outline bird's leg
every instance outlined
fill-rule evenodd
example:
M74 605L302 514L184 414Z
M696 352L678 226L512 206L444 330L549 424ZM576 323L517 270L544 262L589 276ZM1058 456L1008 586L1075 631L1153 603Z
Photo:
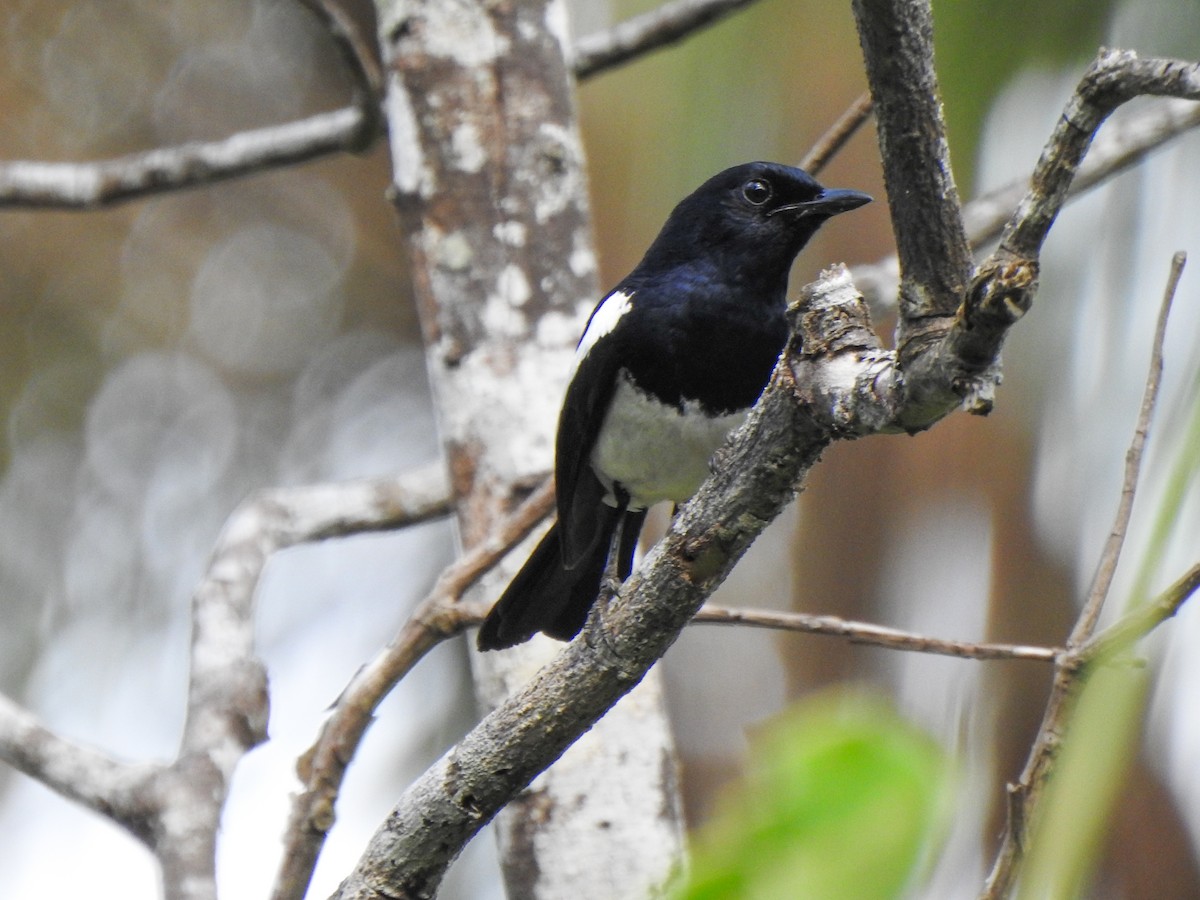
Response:
M622 539L626 524L626 511L629 500L628 494L618 488L616 494L618 502L614 530L610 540L604 569L601 575L597 596L584 628L585 639L590 646L595 646L595 641L605 641L604 629L601 624L607 612L609 604L616 595L621 585L621 579L619 571Z
M618 518L609 546L608 555L600 586L598 602L605 604L614 597L622 584L618 570L620 562L620 552L626 520L623 510Z

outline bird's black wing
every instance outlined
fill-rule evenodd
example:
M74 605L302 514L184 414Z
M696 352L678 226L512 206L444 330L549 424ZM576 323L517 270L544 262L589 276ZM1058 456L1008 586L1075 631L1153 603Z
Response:
M591 344L581 358L567 390L560 416L557 435L555 465L557 505L564 566L572 570L581 560L589 558L597 542L609 538L600 506L607 491L592 470L590 459L615 390L625 354L628 312L609 330ZM619 289L609 294L597 307L588 323L591 328L605 302L618 293Z

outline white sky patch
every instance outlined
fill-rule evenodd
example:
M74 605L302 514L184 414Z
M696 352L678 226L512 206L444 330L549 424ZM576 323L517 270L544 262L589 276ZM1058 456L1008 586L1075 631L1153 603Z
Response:
M631 296L619 291L614 291L603 300L601 305L595 312L578 346L576 356L577 361L583 359L594 345L602 338L613 331L619 321L631 308Z

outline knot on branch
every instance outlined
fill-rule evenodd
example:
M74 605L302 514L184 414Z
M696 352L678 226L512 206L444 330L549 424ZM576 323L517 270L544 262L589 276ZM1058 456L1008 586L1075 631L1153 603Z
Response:
M1038 270L1036 261L1008 255L991 258L978 272L965 294L945 343L946 359L950 367L949 388L967 412L977 415L987 415L993 407L996 386L1000 383L999 353L1008 331L1030 308L1037 284Z
M1038 264L1035 260L1016 258L1000 258L985 264L973 279L957 312L957 325L968 332L982 333L981 337L990 337L993 331L997 341L1002 340L1005 332L1029 310L1037 286ZM981 366L990 365L994 357L994 353L979 361ZM963 357L964 364L970 366L976 361Z

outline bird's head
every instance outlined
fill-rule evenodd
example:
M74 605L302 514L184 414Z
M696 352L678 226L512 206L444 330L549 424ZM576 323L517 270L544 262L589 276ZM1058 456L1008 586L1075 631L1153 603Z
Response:
M724 170L704 183L676 206L647 256L647 263L672 266L688 259L712 259L729 272L744 266L769 276L785 277L799 251L827 219L868 203L872 198L858 191L826 188L801 169L771 162L752 162Z

